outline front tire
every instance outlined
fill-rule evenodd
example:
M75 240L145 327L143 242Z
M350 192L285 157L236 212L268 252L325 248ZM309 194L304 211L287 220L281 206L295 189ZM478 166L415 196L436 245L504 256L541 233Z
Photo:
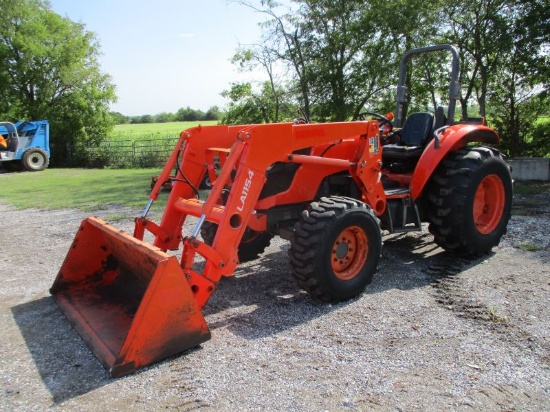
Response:
M46 152L39 148L34 148L28 150L24 152L21 160L23 167L28 171L43 171L48 167L49 163L49 158Z
M433 213L429 217L430 222L429 229L438 245L448 251L474 257L489 253L493 247L499 244L501 238L506 232L507 224L510 218L512 205L512 179L509 167L497 150L484 147L467 147L449 154L435 171L428 188Z
M289 254L294 277L298 285L308 292L314 298L325 301L344 301L362 293L367 285L371 283L381 252L382 243L379 222L370 207L359 201L351 198L334 196L311 203L310 208L302 213L291 242Z

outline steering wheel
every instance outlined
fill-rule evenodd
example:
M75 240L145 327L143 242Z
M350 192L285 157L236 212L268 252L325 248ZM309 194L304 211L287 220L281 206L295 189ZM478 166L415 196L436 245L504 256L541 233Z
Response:
M369 116L375 117L379 122L380 127L381 127L385 124L389 125L389 130L386 131L386 133L390 133L393 129L393 125L391 121L386 117L378 113L372 112L363 112L358 115L359 120L366 120L366 117Z

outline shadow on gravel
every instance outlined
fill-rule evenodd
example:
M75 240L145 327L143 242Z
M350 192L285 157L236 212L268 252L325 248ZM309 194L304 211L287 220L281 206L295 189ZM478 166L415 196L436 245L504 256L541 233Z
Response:
M490 324L494 330L495 325L502 326L502 322L496 315L493 310L477 299L472 299L470 293L464 292L462 284L463 280L459 275L463 272L485 262L495 256L494 252L478 258L467 258L446 252L433 243L430 235L425 233L417 236L393 236L386 240L384 254L387 262L379 265L379 273L380 279L376 279L368 293L379 293L389 289L407 290L429 286L435 302L460 317Z
M240 266L233 277L225 278L220 281L216 291L206 306L204 312L208 324L212 331L218 328L226 328L233 333L246 339L258 339L263 337L270 336L317 318L349 303L345 302L337 305L333 305L312 301L309 296L296 285L292 277L286 251L280 251L262 256L258 259Z
M15 320L19 328L43 382L53 397L53 402L56 404L89 392L109 383L108 375L60 311L51 297L46 297L16 306L11 309Z
M213 333L219 328L226 328L235 335L252 340L274 335L346 307L355 304L361 297L337 304L329 304L312 300L293 280L286 250L265 254L255 261L241 264L234 276L222 279L204 310L206 320ZM60 311L51 297L45 297L12 308L12 313L24 339L42 380L52 395L54 404L58 404L99 388L113 381ZM455 275L482 260L466 261L444 252L432 243L429 235L419 235L397 236L384 240L383 255L372 284L368 286L364 295L380 293L392 289L413 289L432 285L435 289L441 280Z
M261 256L258 260L241 265L233 277L222 279L204 311L207 322L212 331L218 328L226 328L231 332L246 339L257 339L276 334L353 304L356 299L336 304L331 304L314 301L296 285L292 277L286 250ZM430 286L437 288L440 280L451 277L476 264L481 263L484 259L464 259L444 251L434 244L431 235L424 233L415 235L399 235L384 239L383 254L379 263L379 270L363 295L380 293L392 289L408 290Z
M390 235L384 238L384 246L377 274L371 285L372 292L377 293L389 289L397 289L404 290L420 288L427 286L436 286L441 279L454 276L484 261L494 255L494 252L479 258L472 258L462 257L452 253L444 251L433 242L433 237L428 233L424 232L419 234L408 234Z

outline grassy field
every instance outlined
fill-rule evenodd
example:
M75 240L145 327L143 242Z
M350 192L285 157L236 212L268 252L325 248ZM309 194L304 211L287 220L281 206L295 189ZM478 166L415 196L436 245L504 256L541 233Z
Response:
M89 211L100 210L113 205L118 205L136 208L144 207L148 200L150 190L151 176L160 174L160 169L48 169L42 172L31 173L27 172L13 173L1 175L2 190L0 194L0 203L10 204L20 208L42 208L47 209L72 208ZM163 209L167 196L166 192L162 192L160 198L154 205L152 210Z
M19 209L32 208L49 209L70 208L89 211L106 209L114 205L124 206L141 209L147 203L150 191L151 177L160 173L161 169L48 169L42 172L32 172L0 173L0 180L2 187L0 194L0 203L13 205ZM538 193L547 193L550 189L550 182L516 182L514 186L515 193L528 197ZM159 200L154 203L152 211L158 211L163 209L169 192L162 191ZM207 192L201 191L201 198L205 199Z
M110 133L109 138L115 138L121 136L133 138L157 136L163 137L170 136L177 137L180 133L182 131L186 129L200 124L203 125L216 125L218 121L203 121L201 122L177 122L159 123L137 124L130 124L116 125L112 132Z

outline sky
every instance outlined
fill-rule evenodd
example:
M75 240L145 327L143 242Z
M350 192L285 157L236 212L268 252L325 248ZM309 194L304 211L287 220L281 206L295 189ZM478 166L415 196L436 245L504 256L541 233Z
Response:
M94 32L101 46L101 71L112 76L112 83L116 85L118 101L111 105L111 110L130 116L167 112L174 113L180 108L188 107L205 111L215 105L222 107L228 103L220 94L223 90L229 89L232 82L241 81L252 75L240 73L230 60L240 45L259 43L261 31L257 23L265 20L265 16L246 7L223 0L159 0L139 2L132 0L49 0L53 11L76 22L84 23L88 31Z

